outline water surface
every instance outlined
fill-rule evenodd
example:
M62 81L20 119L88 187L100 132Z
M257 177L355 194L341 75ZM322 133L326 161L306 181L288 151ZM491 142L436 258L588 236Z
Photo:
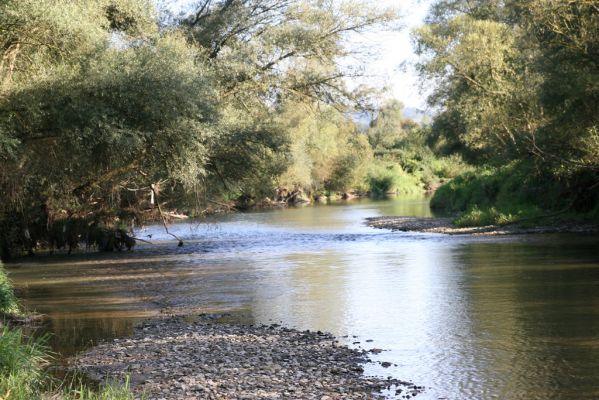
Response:
M427 388L421 399L599 399L599 237L586 235L542 235L493 238L461 237L375 230L362 225L365 217L386 215L431 216L426 198L400 198L386 201L362 201L332 205L224 216L215 223L176 224L171 230L186 239L186 245L179 249L159 227L151 227L139 235L152 235L155 246L140 246L132 253L86 254L29 259L9 266L8 270L27 306L49 315L46 328L55 333L53 346L64 354L71 354L102 339L127 335L141 318L166 313L231 311L249 321L261 323L281 322L289 327L331 331L353 346L386 349L375 360L393 362L392 368L370 365L366 372L412 381Z

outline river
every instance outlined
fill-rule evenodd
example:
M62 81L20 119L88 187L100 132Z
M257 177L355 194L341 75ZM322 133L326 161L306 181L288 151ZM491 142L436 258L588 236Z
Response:
M535 235L492 238L392 232L370 229L363 224L365 217L388 215L431 216L427 198L402 197L383 201L362 200L346 203L222 216L209 223L182 223L170 228L187 242L180 248L158 227L148 227L139 236L151 235L155 245L140 245L131 253L59 255L24 259L6 267L27 307L48 315L44 328L53 333L52 346L66 356L104 339L128 335L140 319L166 313L229 312L245 322L280 323L295 328L331 331L351 346L387 350L372 357L377 361L390 361L392 366L369 365L365 373L406 379L427 388L418 399L599 399L599 237L590 235Z

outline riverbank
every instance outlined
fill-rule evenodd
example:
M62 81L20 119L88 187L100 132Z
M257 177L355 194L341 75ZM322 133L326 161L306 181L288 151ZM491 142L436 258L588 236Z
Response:
M181 318L172 317L147 322L138 327L130 338L114 340L100 345L77 357L73 365L95 380L102 381L109 377L122 379L129 375L131 387L136 397L144 396L151 399L269 399L284 398L330 400L337 399L366 399L383 398L382 391L399 398L412 398L425 388L391 378L364 377L362 365L369 361L368 353L380 353L381 349L356 350L340 344L332 335L320 332L300 331L275 325L259 326L216 323L201 318L196 321Z
M595 224L581 223L561 223L531 226L518 224L502 225L493 225L469 227L460 227L455 225L452 218L426 218L394 216L389 216L385 217L374 217L366 219L366 224L371 227L379 229L389 229L394 231L432 233L438 233L452 235L504 235L527 234L550 233L595 233L599 232L599 225Z

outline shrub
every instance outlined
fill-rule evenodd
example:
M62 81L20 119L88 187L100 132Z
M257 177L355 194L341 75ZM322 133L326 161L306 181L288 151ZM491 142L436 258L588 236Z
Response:
M374 196L383 196L388 193L409 194L417 193L422 191L422 185L417 177L404 172L400 166L394 163L379 162L373 164L367 176L368 185L370 193Z
M599 195L591 191L582 191L575 189L582 186L591 187L593 181L584 176L565 177L556 175L549 171L544 170L529 162L518 161L499 168L480 169L460 175L439 189L432 198L431 207L439 210L464 213L454 222L461 226L468 226L492 224L503 224L535 220L543 217L560 215L572 218L577 216L597 220L599 216ZM585 179L586 184L580 184Z
M12 286L1 263L0 264L0 314L15 314L19 311L16 298L13 291Z
M7 327L3 327L0 336L0 398L9 398L13 400L28 400L38 398L44 375L42 368L49 358L44 338L38 339L28 338L22 334L22 330L12 330Z

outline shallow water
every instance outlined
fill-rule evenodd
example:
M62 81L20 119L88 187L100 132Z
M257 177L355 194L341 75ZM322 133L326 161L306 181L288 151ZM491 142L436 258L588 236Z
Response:
M371 229L362 224L365 217L385 215L430 216L426 198L401 198L385 201L366 200L342 204L224 216L215 223L173 225L171 230L186 239L186 245L180 249L156 226L139 234L152 236L155 246L143 245L131 253L85 254L28 259L7 267L27 307L49 315L45 327L54 333L53 346L67 356L101 339L127 335L139 319L162 313L231 311L249 321L261 323L278 322L301 329L326 330L343 337L349 345L386 349L374 359L397 364L386 369L376 365L368 366L367 374L390 375L427 387L419 399L599 399L599 237L587 235L545 235L484 238L391 232Z

